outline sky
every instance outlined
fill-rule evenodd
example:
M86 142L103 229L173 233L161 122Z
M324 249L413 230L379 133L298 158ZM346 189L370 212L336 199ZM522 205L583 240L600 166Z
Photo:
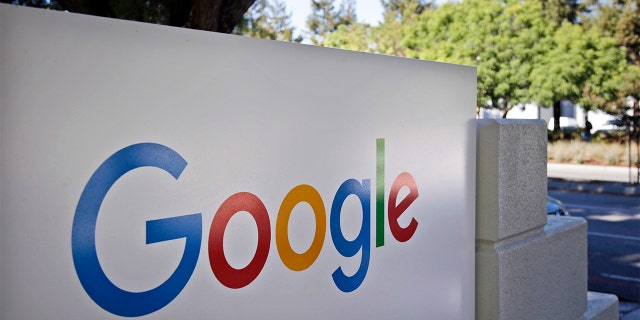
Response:
M369 23L369 24L374 25L378 24L382 19L383 8L380 0L356 0L356 15L359 22ZM283 0L287 7L287 11L291 13L293 26L297 32L307 32L306 21L309 14L310 14L311 0ZM336 0L336 4L338 7L341 2L340 0Z

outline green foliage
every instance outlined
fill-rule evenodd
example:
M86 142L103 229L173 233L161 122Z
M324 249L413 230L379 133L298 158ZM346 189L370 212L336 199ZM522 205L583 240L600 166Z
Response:
M534 61L536 67L531 72L531 91L532 99L540 105L549 106L560 100L568 99L578 103L587 110L600 107L609 101L616 100L615 95L620 84L620 76L625 67L624 53L617 45L615 39L603 35L598 28L593 28L585 32L580 26L564 22L543 44L544 48L543 54L538 55Z
M535 67L534 58L541 53L540 43L548 31L548 25L540 14L540 8L538 3L531 1L527 2L513 2L499 8L492 17L492 23L495 27L484 34L480 34L479 42L483 44L477 47L476 65L478 66L478 97L482 107L490 107L502 110L504 117L515 105L529 103L530 94L528 90L531 84L530 74Z
M582 16L591 12L591 8L597 3L597 0L585 0L581 1L575 0L540 0L545 18L549 21L558 25L560 25L564 22L566 22L574 24L580 22Z
M407 47L403 44L405 36L410 32L417 28L417 24L421 13L430 8L432 4L419 0L394 0L392 1L382 1L385 8L384 18L383 22L376 26L372 27L367 24L355 23L340 26L336 31L328 35L323 45L337 48L390 55L403 57L407 55Z
M372 42L374 29L369 26L370 25L359 23L355 23L350 25L342 25L338 26L337 30L327 36L323 44L324 46L329 47L355 51L376 53L377 47L373 41Z
M640 99L640 64L628 65L623 74L621 80L620 93L617 95L620 97L630 97L634 99L635 104L634 108L638 109L638 102Z
M478 67L478 107L501 109L504 117L514 106L532 102L545 106L550 106L559 101L568 99L588 109L600 108L617 99L625 68L624 52L619 48L615 39L595 28L585 31L581 26L567 22L569 15L563 14L560 25L547 15L550 5L571 7L577 13L584 9L586 4L532 0L467 0L457 3L451 2L434 9L426 10L420 15L418 23L414 29L404 32L403 41L408 57L472 65Z
M550 3L534 0L519 1L515 0L498 1L494 0L467 0L457 3L446 3L440 7L424 9L417 19L409 19L399 27L394 19L386 19L382 25L357 32L344 33L338 47L455 63L474 65L478 67L478 107L501 109L504 117L516 105L535 102L542 106L551 106L562 100L571 100L587 109L605 109L616 101L618 107L626 106L626 96L637 96L640 83L637 70L626 65L623 52L613 37L599 28L585 28L568 22L572 16L586 10L588 3L564 2L555 4L569 7L573 13L564 13L561 24L547 16ZM358 41L358 46L351 46L347 36L354 38L356 34L368 37L369 41ZM395 43L393 50L381 51L383 43ZM385 36L395 40L382 42ZM640 20L627 19L637 24Z
M627 49L627 58L630 63L640 66L640 1L627 0L625 4L617 24L616 25L616 34L618 42Z
M478 67L478 107L501 109L504 117L515 105L529 102L530 94L528 90L530 83L529 76L534 68L534 58L541 53L540 44L549 32L550 26L543 16L540 3L535 1L520 1L469 0L458 3L448 3L436 9L421 15L419 28L404 39L411 57L455 63L474 65Z
M294 42L302 42L301 36L294 37L294 29L291 22L291 14L286 9L286 4L279 0L256 0L254 3L244 15L242 20L236 27L233 33L253 37L274 40Z
M604 35L615 38L621 46L625 47L627 51L627 58L630 64L640 64L640 0L617 0L619 1L605 2L599 5L597 15L586 16L584 20L584 25L586 29L593 28L597 28L601 30Z
M405 37L410 33L417 28L420 15L429 10L432 6L431 2L426 2L422 0L391 0L383 1L384 9L383 21L380 25L376 26L372 33L377 53L404 57L407 56L407 49L403 42Z
M384 12L385 22L388 22L392 20L396 20L400 22L408 20L413 20L427 9L433 7L433 3L423 0L381 0L384 8Z
M447 3L433 11L429 11L421 15L416 29L405 37L404 42L408 49L407 56L415 58L441 61L446 62L471 64L473 51L482 44L478 42L479 34L488 30L483 28L468 28L474 23L487 23L482 18L487 16L477 12L473 12L476 7L473 0L462 3ZM485 14L493 10L488 6Z
M632 114L636 119L640 119L640 4L640 0L618 0L609 5L604 6L599 9L602 13L598 18L594 19L601 30L614 37L620 46L624 47L627 64L619 77L618 84L617 99L606 104L604 108L606 112L621 114L627 114L630 108ZM635 136L637 146L640 145L640 122L636 120L631 127L631 137Z
M311 0L311 13L307 19L307 25L311 33L311 40L314 45L323 45L327 36L337 30L340 25L345 25L347 26L356 23L355 4L355 0L343 0L339 8L336 8L335 4L335 0Z

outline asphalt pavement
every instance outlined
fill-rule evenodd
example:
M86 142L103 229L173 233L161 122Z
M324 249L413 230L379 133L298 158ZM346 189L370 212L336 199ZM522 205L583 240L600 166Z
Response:
M640 184L638 184L638 169L636 168L605 166L582 165L549 163L547 167L548 185L548 190L554 190L571 191L587 193L622 195L633 197L640 197ZM620 320L640 320L640 304L636 302L621 301L619 305Z

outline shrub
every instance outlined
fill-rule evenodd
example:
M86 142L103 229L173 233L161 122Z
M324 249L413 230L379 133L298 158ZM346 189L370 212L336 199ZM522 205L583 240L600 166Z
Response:
M607 143L597 142L567 141L559 140L561 141L551 142L548 145L548 160L552 162L574 163L585 164L610 165L628 165L628 146L624 143ZM637 146L633 143L631 152L632 154L632 165L637 165L638 161L637 156Z

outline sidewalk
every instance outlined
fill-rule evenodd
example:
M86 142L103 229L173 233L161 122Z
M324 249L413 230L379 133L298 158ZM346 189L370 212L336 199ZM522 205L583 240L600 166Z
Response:
M548 189L553 190L571 190L585 192L615 194L633 196L640 196L640 185L629 183L630 176L629 175L630 171L628 167L601 166L548 163L547 167L548 185ZM631 168L631 180L637 183L637 168Z

